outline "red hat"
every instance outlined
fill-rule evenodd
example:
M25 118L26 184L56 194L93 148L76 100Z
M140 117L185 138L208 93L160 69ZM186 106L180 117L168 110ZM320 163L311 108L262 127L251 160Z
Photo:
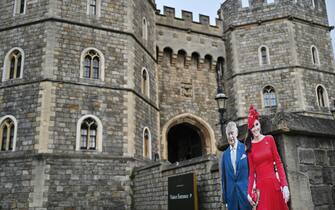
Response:
M259 119L259 114L256 109L255 110L252 104L249 109L248 122L248 129L250 129L254 126L254 122Z

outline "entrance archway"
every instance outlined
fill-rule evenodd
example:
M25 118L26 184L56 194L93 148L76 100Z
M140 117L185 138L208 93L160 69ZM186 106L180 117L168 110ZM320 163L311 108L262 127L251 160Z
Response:
M162 159L166 160L170 160L174 162L178 160L182 160L191 158L203 155L211 154L215 154L216 150L215 143L215 137L214 132L208 123L199 117L189 113L185 113L172 118L163 126L162 133L162 148L161 155ZM192 140L195 145L201 145L200 147L201 155L196 148L200 146L194 146L190 154L180 155L172 154L171 160L169 157L169 151L174 147L169 144L178 141L178 139L185 139L185 141L181 140L183 142L187 142L192 141L187 139L194 139ZM180 151L186 150L188 147L190 150L191 145L185 147ZM181 146L179 145L184 143L178 143L174 146L176 147ZM185 134L190 134L185 138L181 138ZM170 141L171 139L176 139ZM178 154L180 152L175 152Z
M198 128L190 124L186 123L182 123L177 125L176 125L171 128L168 133L168 158L169 162L174 163L174 162L186 160L200 156L204 153L202 144L203 140L203 136Z

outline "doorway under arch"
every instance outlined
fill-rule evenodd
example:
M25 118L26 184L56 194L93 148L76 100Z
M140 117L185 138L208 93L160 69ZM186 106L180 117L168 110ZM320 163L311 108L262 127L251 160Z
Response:
M202 143L204 140L203 136L198 128L188 123L183 123L172 126L168 133L168 160L172 163L190 159L201 156L206 151L203 151L203 147Z
M174 162L188 159L204 155L212 154L216 154L215 137L214 132L210 125L206 121L199 117L189 113L185 113L179 115L172 118L163 126L162 131L162 148L161 155L162 159L167 160ZM178 150L173 153L171 150ZM183 152L187 154L179 154ZM195 145L190 145L190 142Z

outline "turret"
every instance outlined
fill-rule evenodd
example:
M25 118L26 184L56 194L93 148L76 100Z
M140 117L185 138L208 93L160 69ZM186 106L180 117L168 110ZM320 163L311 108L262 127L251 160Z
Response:
M330 32L331 28L328 24L325 1L321 0L300 1L286 0L257 0L253 1L243 0L228 0L223 3L219 12L220 16L223 20L223 29L226 40L227 68L225 74L227 90L230 97L229 108L230 117L245 121L249 105L253 104L265 115L272 114L279 111L297 112L303 114L324 117L330 117L330 107L333 103L334 97L334 83L335 75L333 53L331 45Z

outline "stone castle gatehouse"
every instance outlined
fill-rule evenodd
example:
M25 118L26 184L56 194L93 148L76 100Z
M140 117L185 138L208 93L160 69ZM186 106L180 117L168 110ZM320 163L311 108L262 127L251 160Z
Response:
M263 131L274 135L284 163L292 195L290 203L290 209L335 209L335 122L331 114L335 99L335 79L334 56L331 44L330 32L333 28L328 25L325 0L225 0L219 9L215 26L210 24L209 16L199 15L199 22L193 21L193 13L182 10L182 18L175 17L175 8L167 7L161 12L157 10L154 0L0 0L0 209L62 210L77 209L122 209L167 210L167 178L174 175L195 172L198 180L199 202L200 209L220 209L220 188L217 161L219 150L225 142L220 133L215 97L218 82L223 85L228 99L227 119L236 121L241 127L242 136L249 105L254 104L265 120ZM222 80L217 80L217 73L223 75Z

